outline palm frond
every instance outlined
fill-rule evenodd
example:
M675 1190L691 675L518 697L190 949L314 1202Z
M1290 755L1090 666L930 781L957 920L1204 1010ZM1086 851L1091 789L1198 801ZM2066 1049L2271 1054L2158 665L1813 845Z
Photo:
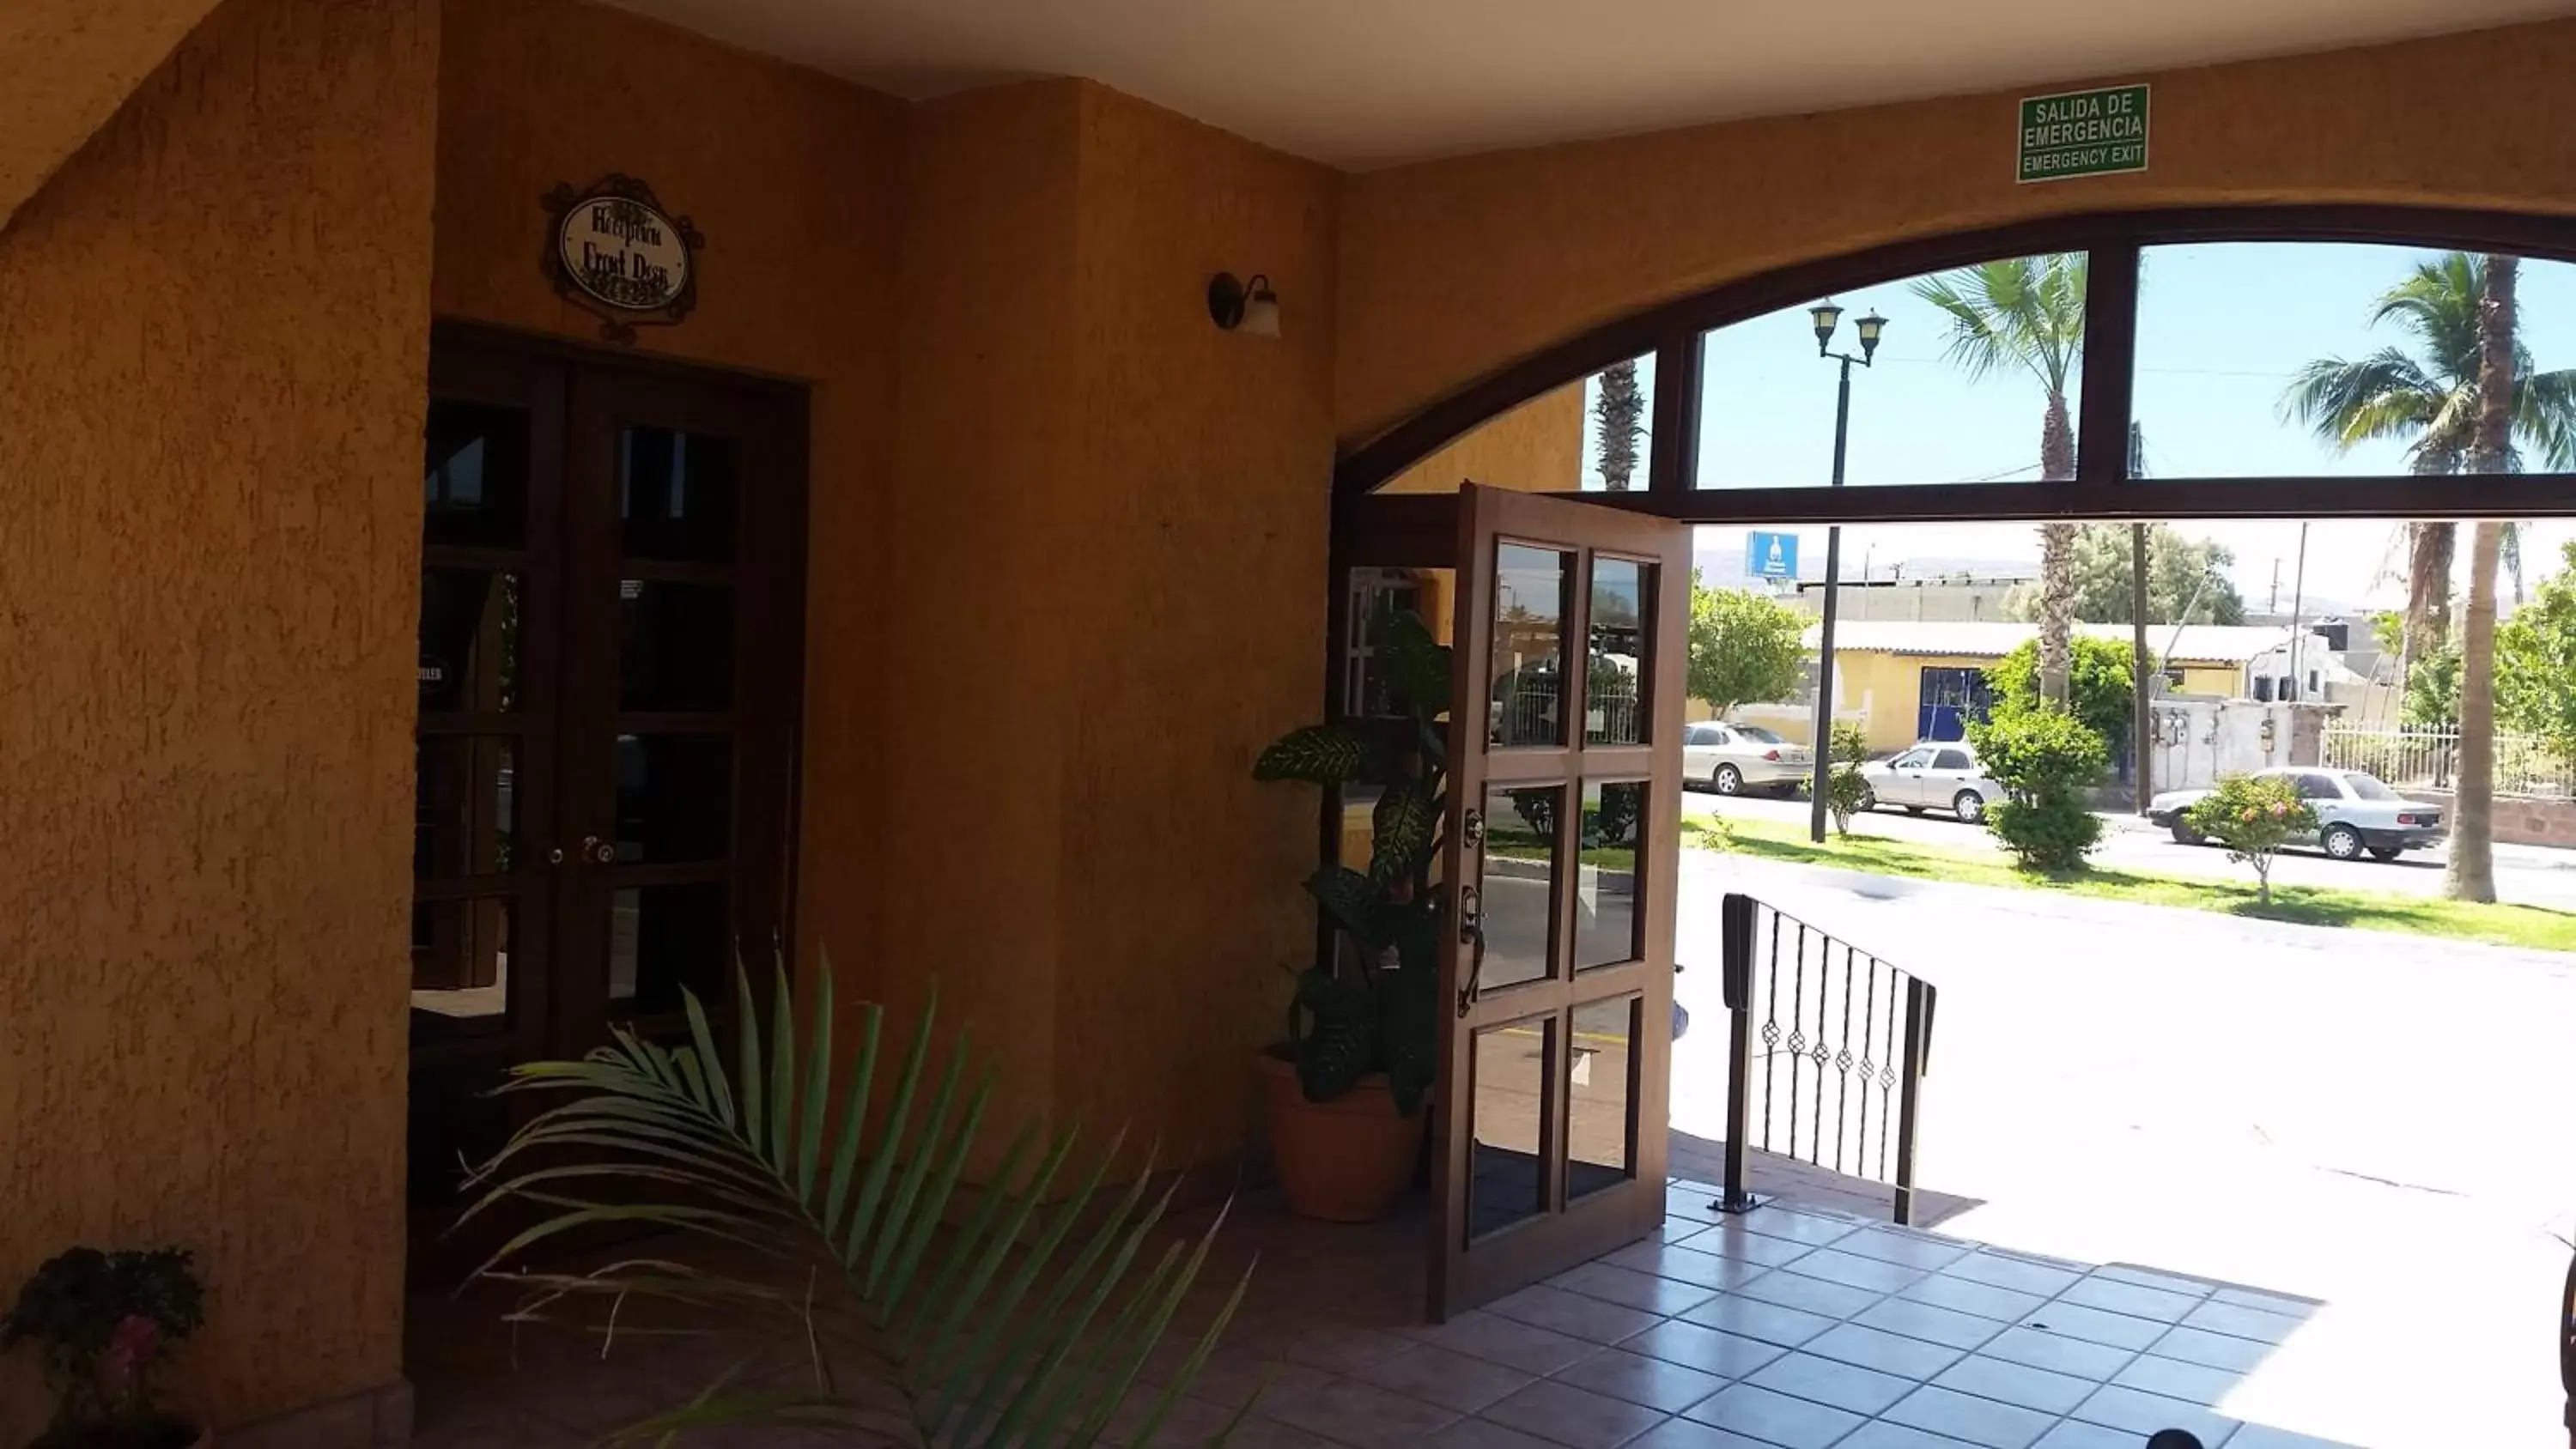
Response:
M2027 370L2051 393L2064 393L2080 360L2088 269L2082 253L1999 259L1917 279L1909 290L1944 313L1950 324L1945 356L1975 380L2000 371Z
M476 1173L468 1219L511 1206L528 1219L480 1270L521 1290L514 1322L554 1322L570 1311L604 1307L603 1351L622 1337L684 1332L746 1340L750 1353L688 1399L611 1437L666 1441L695 1431L764 1423L881 1439L890 1426L959 1446L1086 1444L1132 1396L1140 1367L1167 1336L1224 1220L1142 1262L1163 1228L1172 1190L1150 1193L1150 1161L1115 1194L1102 1193L1125 1136L1083 1153L1076 1130L1021 1126L961 1226L947 1220L992 1104L993 1076L972 1066L963 1034L935 1052L936 1001L923 1011L897 1071L878 1081L883 1009L863 1007L851 1061L839 1059L840 1021L827 962L803 1027L782 962L763 1007L737 967L731 1059L719 1055L715 1025L694 995L687 997L688 1042L669 1047L622 1029L584 1059L516 1067L501 1091L562 1093L568 1099L535 1115ZM679 1246L588 1272L525 1271L528 1254L606 1226L655 1229ZM1149 1434L1231 1321L1249 1271L1211 1320L1189 1337L1183 1373L1141 1412ZM643 1302L680 1314L685 1326L621 1327L619 1314Z

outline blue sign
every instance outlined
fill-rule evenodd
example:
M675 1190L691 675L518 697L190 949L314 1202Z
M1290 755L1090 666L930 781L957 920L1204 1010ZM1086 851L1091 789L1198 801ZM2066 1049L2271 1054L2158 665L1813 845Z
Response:
M1752 531L1748 533L1745 569L1747 576L1770 579L1795 579L1798 575L1798 535L1791 533Z

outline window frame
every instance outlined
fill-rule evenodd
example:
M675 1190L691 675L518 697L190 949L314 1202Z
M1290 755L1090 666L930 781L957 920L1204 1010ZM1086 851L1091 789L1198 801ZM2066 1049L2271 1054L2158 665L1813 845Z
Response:
M1381 495L1372 491L1431 453L1520 404L1621 361L1656 354L1644 490L1560 495L1697 524L1805 524L2031 520L2128 521L2144 519L2537 518L2576 516L2576 474L2528 473L2485 478L2472 499L2439 477L2408 475L2129 478L2127 452L2135 365L2138 259L2146 247L2215 242L2356 243L2504 252L2543 261L2576 261L2576 219L2447 208L2365 205L2182 208L2065 215L1901 241L1746 277L1628 316L1538 352L1446 397L1345 454L1335 469L1336 538L1382 538L1440 532L1455 509L1452 494ZM1839 490L1812 485L1698 490L1687 468L1697 455L1702 333L1836 293L1999 258L2076 251L2090 253L2075 478L2060 481L1891 485Z

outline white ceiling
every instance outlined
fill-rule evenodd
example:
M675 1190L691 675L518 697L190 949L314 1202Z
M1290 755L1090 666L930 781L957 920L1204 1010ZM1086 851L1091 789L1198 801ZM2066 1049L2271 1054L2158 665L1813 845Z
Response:
M913 99L1036 75L1078 74L1290 152L1355 169L1447 154L2362 43L2576 13L2575 0L2008 0L1281 0L611 0L629 9Z

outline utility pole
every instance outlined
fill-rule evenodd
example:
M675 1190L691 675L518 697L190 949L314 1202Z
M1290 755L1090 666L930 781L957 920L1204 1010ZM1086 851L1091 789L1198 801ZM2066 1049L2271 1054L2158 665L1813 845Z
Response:
M2304 567L2307 548L2309 523L2302 521L2294 584L2294 599L2289 647L2292 696L2304 700L2306 690L2305 675L2302 668Z
M2149 568L2148 525L2142 522L2132 524L2133 704L2134 805L2139 816L2147 815L2153 792L2150 776L2152 708L2149 687L2150 679L2146 629L2150 594L2148 572ZM2132 420L2129 442L2129 476L2134 479L2145 476L2142 425Z

